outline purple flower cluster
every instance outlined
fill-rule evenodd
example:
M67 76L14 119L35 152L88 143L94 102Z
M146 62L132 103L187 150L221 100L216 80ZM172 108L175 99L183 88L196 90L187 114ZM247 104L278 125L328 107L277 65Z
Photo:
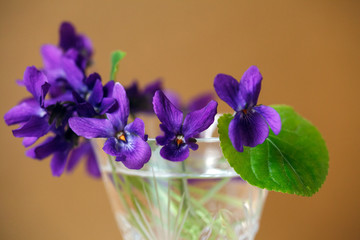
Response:
M155 113L161 122L160 128L165 135L156 137L157 144L163 146L160 151L162 157L171 161L184 161L189 155L190 149L197 150L196 137L213 123L217 110L217 102L213 100L212 94L204 94L194 99L188 106L184 107L174 93L163 91L160 79L151 83L141 91L136 81L125 90L122 85L111 80L104 84L99 73L86 74L92 62L93 49L91 42L85 35L79 34L70 23L64 22L60 27L60 40L58 46L48 44L40 48L44 65L40 70L33 66L26 68L23 79L17 83L26 88L31 95L7 112L4 117L7 125L20 125L13 132L13 136L23 138L23 146L29 147L36 143L40 138L45 137L41 143L27 150L26 155L32 158L41 160L52 155L50 165L53 176L61 176L64 171L72 171L81 159L85 158L87 171L94 177L100 176L95 154L89 139L96 138L106 138L103 150L130 169L141 169L151 158L151 149L147 141L144 122L135 116L140 112ZM214 86L218 96L232 107L237 112L229 127L229 136L236 150L243 151L243 146L253 147L263 142L269 133L269 125L275 134L279 133L281 126L280 118L276 111L268 106L256 106L262 78L260 73L256 67L251 67L244 75L240 83L230 76L223 74L216 75ZM134 120L129 123L129 116Z
M31 96L23 100L19 104L8 111L4 116L5 122L9 125L19 124L19 128L13 130L14 136L23 138L24 147L30 147L42 137L46 137L43 142L27 150L26 155L35 159L41 160L52 155L51 166L53 176L60 176L65 171L72 171L82 158L86 159L88 172L95 177L99 177L100 173L91 144L87 140L81 139L69 128L68 120L71 116L78 115L94 116L103 114L116 105L116 100L111 97L113 83L102 86L100 75L95 73L85 77L86 68L91 64L91 58L93 50L90 40L85 36L77 33L75 29L70 23L64 22L60 27L60 40L58 46L46 44L41 49L44 65L41 70L33 66L26 68L23 79L18 84L26 87Z

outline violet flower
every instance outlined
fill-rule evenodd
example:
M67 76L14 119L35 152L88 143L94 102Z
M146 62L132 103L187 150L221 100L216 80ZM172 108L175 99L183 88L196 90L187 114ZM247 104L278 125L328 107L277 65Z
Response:
M127 168L134 169L139 169L143 167L143 165L149 161L151 154L151 149L146 140L144 125L143 120L136 118L132 123L127 124L129 113L129 102L124 88L120 83L116 83L113 89L113 96L117 101L118 107L116 111L106 114L107 119L102 119L78 117L73 117L69 119L69 124L71 128L78 136L82 136L88 139L95 138L107 138L103 148L104 151L108 154L116 157L116 161L121 161Z
M214 87L218 96L236 111L234 118L229 125L229 137L235 149L241 153L243 150L243 146L254 147L263 143L269 134L269 126L276 135L281 131L281 120L279 115L272 107L261 105L257 105L258 98L261 87L262 76L256 66L251 66L244 74L239 83L238 81L231 76L223 74L218 74L215 78L214 83Z
M156 91L162 89L162 84L161 80L155 80L157 81L152 82L146 86L144 90L140 91L139 88L138 84L135 80L127 89L126 87L126 93L129 100L130 106L130 112L134 115L140 112L151 113L153 113L152 99Z
M50 136L38 145L26 151L26 155L34 159L42 160L48 156L52 155L50 166L53 176L61 176L66 169L69 172L74 171L73 170L80 160L84 157L86 158L86 167L87 171L91 176L96 178L100 177L100 171L96 161L96 157L92 146L88 140L86 140L79 144L79 137L69 128L65 129L64 126L52 129L56 136Z
M104 87L102 84L100 74L94 73L88 76L83 83L83 88L82 86L83 91L79 92L73 91L74 100L77 104L77 111L80 117L92 117L98 115L102 115L115 108L116 100L111 97L114 84L114 81L109 81Z
M89 64L93 49L89 39L82 35L76 34L75 30L71 24L63 23L60 28L60 47L45 45L41 48L45 67L41 72L34 67L28 67L25 72L23 80L18 82L19 85L24 86L33 96L24 100L5 114L4 118L7 125L20 124L19 128L12 131L15 137L24 137L23 146L28 147L35 143L39 138L51 132L54 136L49 136L43 142L27 151L27 156L40 160L52 154L51 169L54 176L60 176L64 172L66 164L68 163L67 171L72 171L82 156L87 158L87 170L93 177L99 177L100 173L96 161L93 149L88 141L83 141L79 144L79 137L69 128L68 119L76 114L81 115L101 115L117 104L116 100L111 97L114 83L110 82L102 87L101 78L97 73L85 78L85 69ZM49 91L50 98L44 99Z
M63 22L60 27L59 31L60 35L59 46L64 50L62 51L66 52L70 49L75 49L79 54L75 59L77 63L77 64L81 69L85 69L91 62L91 58L93 53L93 49L91 41L88 37L82 34L78 34L76 31L75 27L69 22Z
M161 90L158 90L155 94L153 100L153 105L155 113L161 122L160 127L164 134L164 136L155 137L158 144L163 146L159 154L164 158L171 161L184 161L189 155L189 148L195 151L199 148L194 137L205 130L213 123L217 110L217 102L212 100L202 109L188 113L183 121L183 112L174 106Z
M29 157L36 159L41 160L51 155L53 155L50 163L50 167L52 171L53 176L61 176L64 171L67 161L68 156L72 148L73 148L73 144L65 138L65 134L57 134L56 136L52 136L45 139L42 143L35 147L27 150L26 155Z
M33 67L27 67L25 71L24 76L22 83L26 88L32 95L33 97L26 99L21 102L16 106L11 109L4 115L4 119L7 125L20 124L19 128L13 131L13 135L16 137L24 137L23 145L28 146L33 144L38 138L43 136L48 133L51 127L48 122L48 116L46 111L44 107L45 101L45 97L50 87L46 77L43 73L32 66Z
M73 90L79 92L85 91L83 82L84 78L84 73L76 64L74 57L78 54L76 50L72 49L65 53L59 48L53 45L48 44L41 47L41 52L43 60L44 66L43 70L52 86L50 90L50 95L53 97L59 97L65 93L69 90Z
M49 44L43 45L41 49L44 65L44 70L52 86L50 93L51 97L57 97L67 92L69 88L78 92L85 91L83 83L86 68L90 63L93 50L91 42L85 35L77 34L74 26L67 22L64 22L60 27L60 34L59 47Z
M200 95L199 95L196 97L192 99L191 99L186 108L187 111L190 112L200 109L206 106L209 101L214 100L214 98L213 93L204 93Z
M187 105L184 104L176 92L170 91L166 90L168 91L163 91L166 96L172 103L176 108L180 109L185 113L191 112L197 110L198 110L206 106L210 101L215 99L214 98L213 93L208 92L198 95L190 100Z
M76 148L72 150L72 152L69 157L68 162L66 169L68 172L72 172L74 169L79 163L81 159L81 158L85 157L86 159L86 169L88 173L92 176L97 178L101 176L101 174L96 160L96 156L93 148L90 142L90 141L87 140L82 143Z

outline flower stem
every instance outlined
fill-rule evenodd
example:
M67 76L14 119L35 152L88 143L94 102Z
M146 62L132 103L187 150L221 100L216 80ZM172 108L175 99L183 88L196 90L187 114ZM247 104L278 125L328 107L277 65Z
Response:
M204 204L216 195L222 188L222 187L230 181L230 178L224 178L208 191L199 201L202 204Z
M190 194L189 193L187 177L182 177L181 194L182 195L184 195L184 209L190 209L190 213L192 211L191 208ZM182 169L182 171L185 175L186 171L186 168L185 163L183 160L181 163Z

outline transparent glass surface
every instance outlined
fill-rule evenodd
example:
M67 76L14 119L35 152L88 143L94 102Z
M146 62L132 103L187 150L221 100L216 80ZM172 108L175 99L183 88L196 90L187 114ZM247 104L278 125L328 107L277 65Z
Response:
M97 150L103 178L123 240L138 240L148 239L152 240L201 239L254 239L255 235L258 230L260 214L267 194L266 190L249 185L238 176L223 157L220 147L218 138L203 138L198 140L199 150L190 152L189 158L182 162L173 162L163 159L159 153L161 147L156 145L155 140L149 138L149 143L152 148L152 156L149 162L140 170L128 170L121 162L117 162L102 151L103 141L99 140L92 142Z

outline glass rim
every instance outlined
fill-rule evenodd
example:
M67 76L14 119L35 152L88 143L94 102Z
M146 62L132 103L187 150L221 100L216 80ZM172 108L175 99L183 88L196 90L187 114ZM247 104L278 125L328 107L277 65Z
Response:
M220 141L218 137L211 137L207 138L193 138L197 141L195 142L204 143L216 143L216 142L220 143ZM147 141L150 142L155 142L156 144L156 139L154 138L148 138Z

